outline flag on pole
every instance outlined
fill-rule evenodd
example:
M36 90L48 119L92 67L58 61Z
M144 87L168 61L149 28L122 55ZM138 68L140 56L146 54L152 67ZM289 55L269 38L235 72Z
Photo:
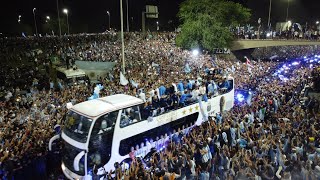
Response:
M93 95L88 98L88 100L98 99L100 96L100 91L104 88L101 84L97 84L95 88L94 89Z
M120 74L120 84L124 86L128 84L129 82L122 73L121 71Z
M185 73L190 73L191 71L191 69L188 63L187 64L186 62L185 67L184 69Z
M245 57L247 66L250 66L248 67L253 68L253 65L252 65L250 60L245 56L244 59Z
M133 80L130 80L132 86L136 88L138 88L139 83L137 83Z

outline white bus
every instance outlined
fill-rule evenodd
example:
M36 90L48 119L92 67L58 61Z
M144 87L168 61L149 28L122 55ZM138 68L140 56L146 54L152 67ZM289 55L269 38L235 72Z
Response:
M92 170L94 165L99 168L97 174L102 174L105 170L108 172L114 169L114 162L122 162L130 159L129 154L133 152L135 156L145 156L152 147L162 149L165 141L169 139L168 136L175 131L189 128L195 125L200 125L203 121L203 114L212 115L220 112L221 104L224 110L230 110L234 104L234 83L232 78L229 79L231 87L224 93L210 99L206 102L202 101L200 109L200 103L196 103L174 110L168 111L158 115L154 114L152 118L148 118L141 113L144 102L140 99L129 95L119 94L83 102L72 106L67 114L61 137L64 144L62 155L62 162L61 167L66 177L70 179L91 179ZM49 150L51 150L52 142L61 136L56 134L49 142Z

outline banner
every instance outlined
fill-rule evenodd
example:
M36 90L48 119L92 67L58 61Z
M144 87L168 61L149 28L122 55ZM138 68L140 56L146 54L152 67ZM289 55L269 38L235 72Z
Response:
M214 50L214 54L230 54L231 53L230 49L225 48L221 49L222 48L217 48Z

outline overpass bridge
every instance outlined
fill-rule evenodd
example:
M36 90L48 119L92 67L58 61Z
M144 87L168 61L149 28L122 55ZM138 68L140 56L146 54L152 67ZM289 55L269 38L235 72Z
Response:
M313 45L320 45L320 41L299 40L285 40L278 39L280 40L264 39L246 39L242 40L235 40L231 48L231 51L235 51L239 50L255 48L263 47L280 46L294 46Z

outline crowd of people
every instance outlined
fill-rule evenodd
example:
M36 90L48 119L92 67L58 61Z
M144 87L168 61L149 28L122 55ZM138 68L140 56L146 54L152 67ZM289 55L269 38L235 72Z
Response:
M172 89L180 92L180 99L186 87L188 94L188 83L192 80L204 79L208 71L215 71L218 76L215 80L217 84L224 84L223 77L230 75L234 76L235 88L251 90L255 92L250 104L237 104L231 111L222 113L217 118L211 117L209 121L185 134L180 131L171 136L172 140L164 151L155 154L148 164L137 158L127 170L120 168L116 169L116 179L162 179L166 178L171 179L252 179L256 178L267 179L318 179L320 171L318 158L319 148L319 103L315 98L311 97L301 104L301 92L309 82L307 77L311 74L307 67L296 68L290 72L291 76L290 80L286 82L271 74L279 66L279 62L252 61L252 67L237 60L232 60L225 57L213 58L209 53L204 51L197 56L192 55L190 51L180 49L174 45L175 33L165 33L144 35L137 33L126 34L126 52L127 66L125 75L131 83L124 85L120 85L120 62L107 77L98 77L104 87L99 96L106 96L119 93L124 93L139 97L151 104L160 100L156 92L161 92L160 87L168 89L174 84L178 86L182 82L182 89ZM70 102L74 104L88 100L95 88L95 84L89 82L70 86L65 85L61 88L54 88L49 84L52 80L50 76L52 64L55 59L59 59L61 64L71 66L73 60L106 61L119 62L121 56L119 36L114 31L107 34L72 36L62 38L48 37L37 39L29 39L1 40L1 44L6 48L1 48L0 57L4 60L0 80L1 84L0 133L0 175L2 179L11 178L21 168L28 165L33 158L47 154L48 140L55 134L54 127L58 124L62 125L67 111L66 103ZM197 90L210 88L198 85ZM106 175L107 180L114 176ZM16 64L22 65L16 68Z
M306 56L306 57L319 54L320 48L316 45L312 46L312 45L309 46L289 46L269 47L257 48L253 51L252 55L254 59L262 59L281 60L286 60L298 57L302 58Z
M254 96L249 104L237 104L230 112L223 112L221 116L212 117L200 126L192 128L189 132L178 130L170 136L171 140L167 142L166 149L162 151L154 153L150 161L145 163L139 158L135 159L127 170L121 166L116 166L116 179L199 179L203 180L212 179L320 179L320 164L319 157L320 151L319 101L314 97L304 98L304 88L313 83L308 78L311 74L310 68L303 65L291 70L287 75L291 78L287 81L282 80L277 76L273 76L267 73L261 77L250 76L258 82ZM107 173L106 179L112 179L112 173ZM258 67L252 75L259 71Z
M257 26L246 25L248 26L240 26L233 29L232 30L233 33L236 38L241 39L276 39L287 40L291 39L298 40L313 40L311 41L319 40L319 27L318 25L314 26L302 26L301 24L297 23L293 23L289 21L289 22L284 23L280 23L276 25L276 28L270 27L266 27L262 26L259 22Z

